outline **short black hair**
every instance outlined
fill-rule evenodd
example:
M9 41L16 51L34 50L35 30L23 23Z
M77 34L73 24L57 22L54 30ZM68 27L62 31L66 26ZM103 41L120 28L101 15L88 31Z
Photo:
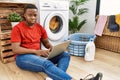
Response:
M25 13L27 9L37 9L37 7L33 4L27 4L24 8L24 13Z

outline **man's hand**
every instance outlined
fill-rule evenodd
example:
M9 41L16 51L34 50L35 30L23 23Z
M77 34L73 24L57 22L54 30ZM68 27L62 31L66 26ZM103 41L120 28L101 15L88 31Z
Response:
M35 54L39 56L48 57L50 50L50 49L46 50L37 50L36 49Z

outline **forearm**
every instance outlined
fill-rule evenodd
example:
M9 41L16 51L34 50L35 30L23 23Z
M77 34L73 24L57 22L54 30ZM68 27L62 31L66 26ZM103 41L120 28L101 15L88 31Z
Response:
M23 47L18 46L20 47L17 46L17 47L12 46L12 49L15 54L21 54L34 53L35 55L36 51L37 50L32 49L28 49Z
M15 42L10 45L12 45L12 49L15 54L26 54L31 53L35 54L39 56L45 56L45 57L49 55L49 49L47 50L41 50L29 49L22 47L21 47L19 42Z
M52 48L52 44L47 40L49 39L43 39L42 42L43 44L47 49Z
M47 48L52 48L52 45L50 43L46 43L45 46Z

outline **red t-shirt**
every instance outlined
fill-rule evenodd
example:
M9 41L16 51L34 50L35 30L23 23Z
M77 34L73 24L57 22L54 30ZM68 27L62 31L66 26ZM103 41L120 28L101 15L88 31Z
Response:
M40 47L41 39L46 39L47 37L48 39L47 34L45 30L42 26L37 23L34 24L34 27L30 27L26 25L24 21L21 22L12 29L11 37L11 41L12 43L16 42L20 42L21 44L19 45L25 48L32 49L37 49L35 50L42 49Z

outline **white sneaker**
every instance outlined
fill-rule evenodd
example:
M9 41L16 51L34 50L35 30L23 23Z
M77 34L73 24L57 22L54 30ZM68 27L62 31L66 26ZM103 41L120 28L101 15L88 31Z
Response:
M46 80L54 80L48 77L46 77Z

